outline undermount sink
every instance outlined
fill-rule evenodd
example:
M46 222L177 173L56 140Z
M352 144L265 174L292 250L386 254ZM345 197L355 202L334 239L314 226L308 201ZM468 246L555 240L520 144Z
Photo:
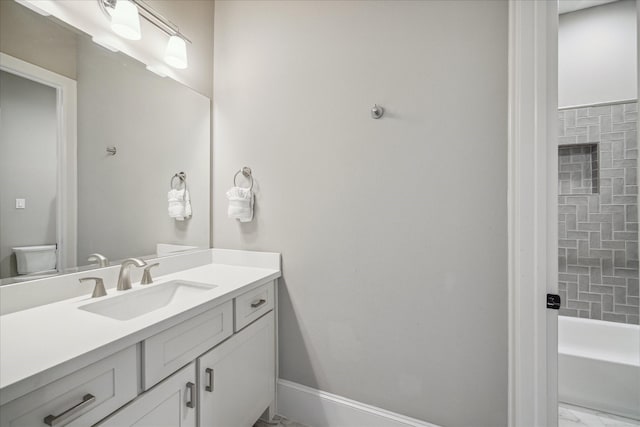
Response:
M140 290L133 290L118 296L104 300L91 303L78 307L79 309L118 320L129 320L167 306L174 303L191 299L196 296L215 288L217 286L201 283L179 280L175 280L160 284L153 285L148 288Z

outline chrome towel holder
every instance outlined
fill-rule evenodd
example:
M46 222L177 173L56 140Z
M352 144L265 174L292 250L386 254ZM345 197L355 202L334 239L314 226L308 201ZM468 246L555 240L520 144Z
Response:
M250 180L250 183L249 190L252 190L254 182L252 174L252 170L248 167L245 166L235 173L233 180L233 183L235 187L237 187L236 180L239 174L241 174L246 178Z
M173 189L178 189L179 185L183 183L186 189L186 173L182 172L177 173L173 175L170 181L170 188ZM177 178L179 180L178 184L174 187L174 182Z

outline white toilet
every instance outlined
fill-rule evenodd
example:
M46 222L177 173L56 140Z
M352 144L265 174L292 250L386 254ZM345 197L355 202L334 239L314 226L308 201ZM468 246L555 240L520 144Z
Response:
M12 248L17 260L17 271L19 275L34 275L51 274L57 272L56 267L57 258L56 253L56 245L42 245L38 246L30 246L16 247Z

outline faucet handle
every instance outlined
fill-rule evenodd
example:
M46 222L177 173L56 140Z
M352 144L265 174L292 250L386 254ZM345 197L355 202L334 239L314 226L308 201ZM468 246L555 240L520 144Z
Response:
M82 282L93 280L95 281L95 284L93 292L91 297L94 298L105 296L107 295L102 278L96 277L84 277L86 278L81 278L80 277L79 282L84 283Z
M92 262L97 262L101 268L103 267L107 267L109 264L109 260L103 255L98 253L94 253L94 254L89 255L87 261Z
M159 266L159 263L153 263L144 268L142 279L140 283L140 284L144 285L153 283L152 277L150 271L150 269L154 267Z

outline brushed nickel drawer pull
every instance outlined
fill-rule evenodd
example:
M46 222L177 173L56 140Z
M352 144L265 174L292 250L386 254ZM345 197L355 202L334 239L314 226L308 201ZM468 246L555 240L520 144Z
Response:
M44 423L50 426L56 426L64 421L72 415L94 403L96 399L94 395L90 394L85 394L81 402L66 410L57 416L53 415L49 415L44 418Z
M266 303L266 300L264 299L260 299L259 301L253 302L251 304L251 308L257 308Z
M208 379L208 383L205 387L205 390L209 392L213 392L214 388L214 370L211 368L206 368L205 372L207 375Z
M195 406L194 402L195 398L195 384L191 382L187 382L186 386L190 393L189 399L186 403L187 408L194 408Z

